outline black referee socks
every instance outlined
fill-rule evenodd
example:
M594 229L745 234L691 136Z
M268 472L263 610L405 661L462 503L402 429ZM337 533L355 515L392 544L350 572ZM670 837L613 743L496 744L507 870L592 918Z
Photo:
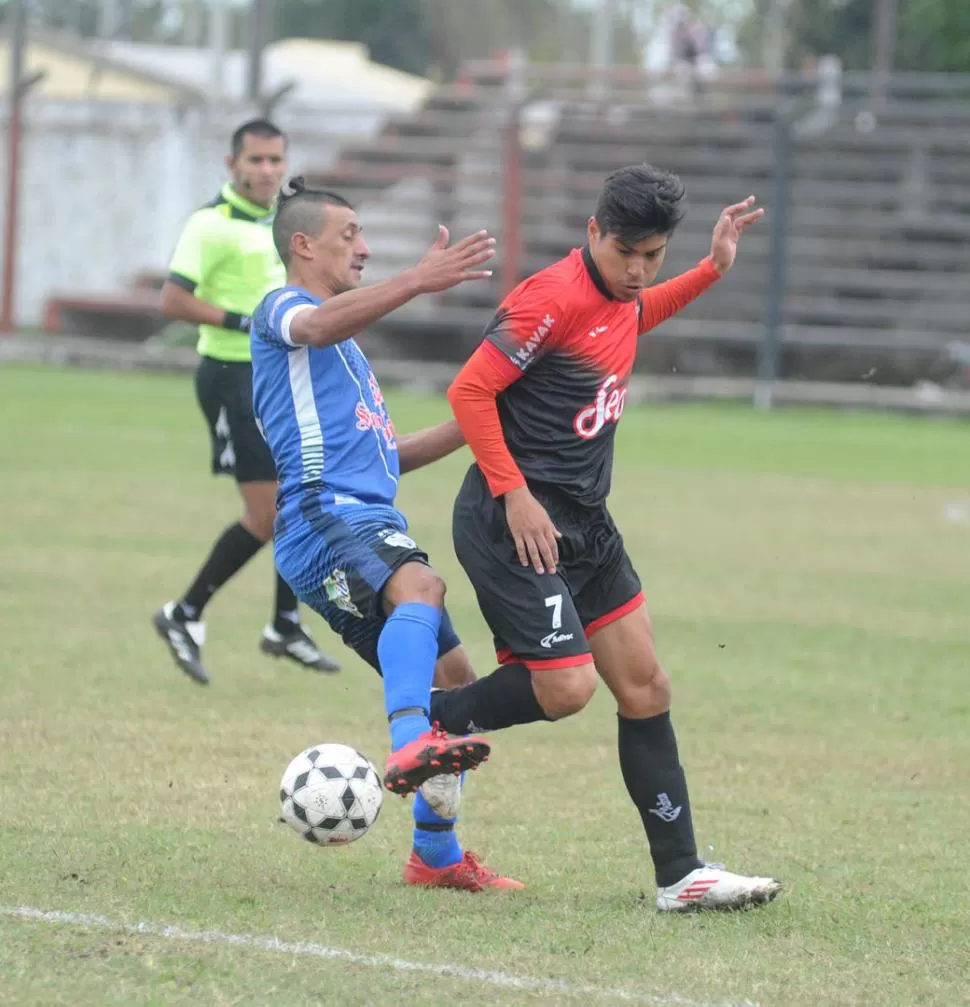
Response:
M188 621L198 620L204 608L216 591L241 569L265 544L245 528L242 524L237 522L227 528L215 544L208 558L178 607Z

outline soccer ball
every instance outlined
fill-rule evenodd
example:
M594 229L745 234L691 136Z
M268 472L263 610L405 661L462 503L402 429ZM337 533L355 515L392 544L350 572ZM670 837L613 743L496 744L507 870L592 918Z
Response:
M340 744L320 744L307 749L294 758L284 772L280 786L281 818L307 840L318 845L346 844L361 838L375 822L379 814L383 798L381 779L372 763L354 748Z

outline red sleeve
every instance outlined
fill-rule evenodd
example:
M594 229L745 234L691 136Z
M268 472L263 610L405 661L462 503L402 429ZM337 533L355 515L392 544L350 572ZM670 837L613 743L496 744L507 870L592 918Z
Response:
M526 280L504 300L485 332L484 340L463 368L448 391L448 397L458 424L482 471L495 498L526 484L506 444L496 403L497 396L558 345L566 329L566 321L561 305L559 277L546 269Z
M643 291L640 296L640 310L639 333L643 334L654 328L680 311L702 294L721 277L709 256L692 269L678 276Z
M448 398L457 422L483 473L494 497L498 497L525 484L525 479L512 457L504 438L496 402L497 395L523 375L522 370L514 364L493 343L486 341L477 348L448 389Z

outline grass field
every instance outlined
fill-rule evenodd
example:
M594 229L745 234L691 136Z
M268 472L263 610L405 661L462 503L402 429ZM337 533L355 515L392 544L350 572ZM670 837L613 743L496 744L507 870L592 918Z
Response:
M0 369L0 470L4 480L0 554L0 1002L22 1004L493 1004L633 1001L646 1004L899 1005L970 1003L970 917L966 869L970 823L970 525L944 519L947 504L970 497L970 432L961 424L895 417L794 412L763 416L737 406L629 409L621 427L612 504L651 599L662 654L675 682L676 717L701 846L737 870L775 873L788 887L776 904L749 914L672 919L653 912L646 843L617 771L613 711L604 690L578 719L497 734L492 762L469 781L461 835L492 865L528 882L526 893L488 897L410 890L398 880L409 839L408 804L390 797L374 833L345 850L314 849L276 822L278 777L295 752L318 740L346 740L381 762L386 744L378 679L348 654L344 673L324 679L267 661L255 648L270 607L271 559L263 554L211 604L206 659L214 684L203 691L178 673L148 624L152 610L185 587L214 536L238 512L232 485L208 476L204 431L186 378ZM403 508L450 584L449 605L480 670L492 667L489 639L449 546L450 503L467 460L464 454L405 480ZM398 428L406 431L446 415L443 402L391 397ZM349 950L358 958L320 957L321 950L192 937L203 930ZM15 907L105 917L110 922L36 920L10 913ZM454 965L439 975L402 964ZM340 647L317 622L319 639Z

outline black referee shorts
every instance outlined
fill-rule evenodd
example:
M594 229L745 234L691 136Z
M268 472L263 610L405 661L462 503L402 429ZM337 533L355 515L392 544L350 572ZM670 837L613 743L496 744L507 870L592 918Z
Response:
M481 611L492 632L499 663L520 662L535 670L576 667L592 660L589 639L596 631L636 609L643 600L640 580L626 551L623 540L605 506L582 507L550 488L530 487L563 536L558 542L560 560L555 574L537 574L532 566L522 567L505 518L504 503L493 498L477 465L472 465L459 491L453 513L453 540L457 556L474 588Z
M212 448L212 472L216 475L231 475L240 483L276 481L276 470L270 451L256 423L252 399L252 365L248 362L226 362L203 356L196 371L195 382L197 398L209 428Z

